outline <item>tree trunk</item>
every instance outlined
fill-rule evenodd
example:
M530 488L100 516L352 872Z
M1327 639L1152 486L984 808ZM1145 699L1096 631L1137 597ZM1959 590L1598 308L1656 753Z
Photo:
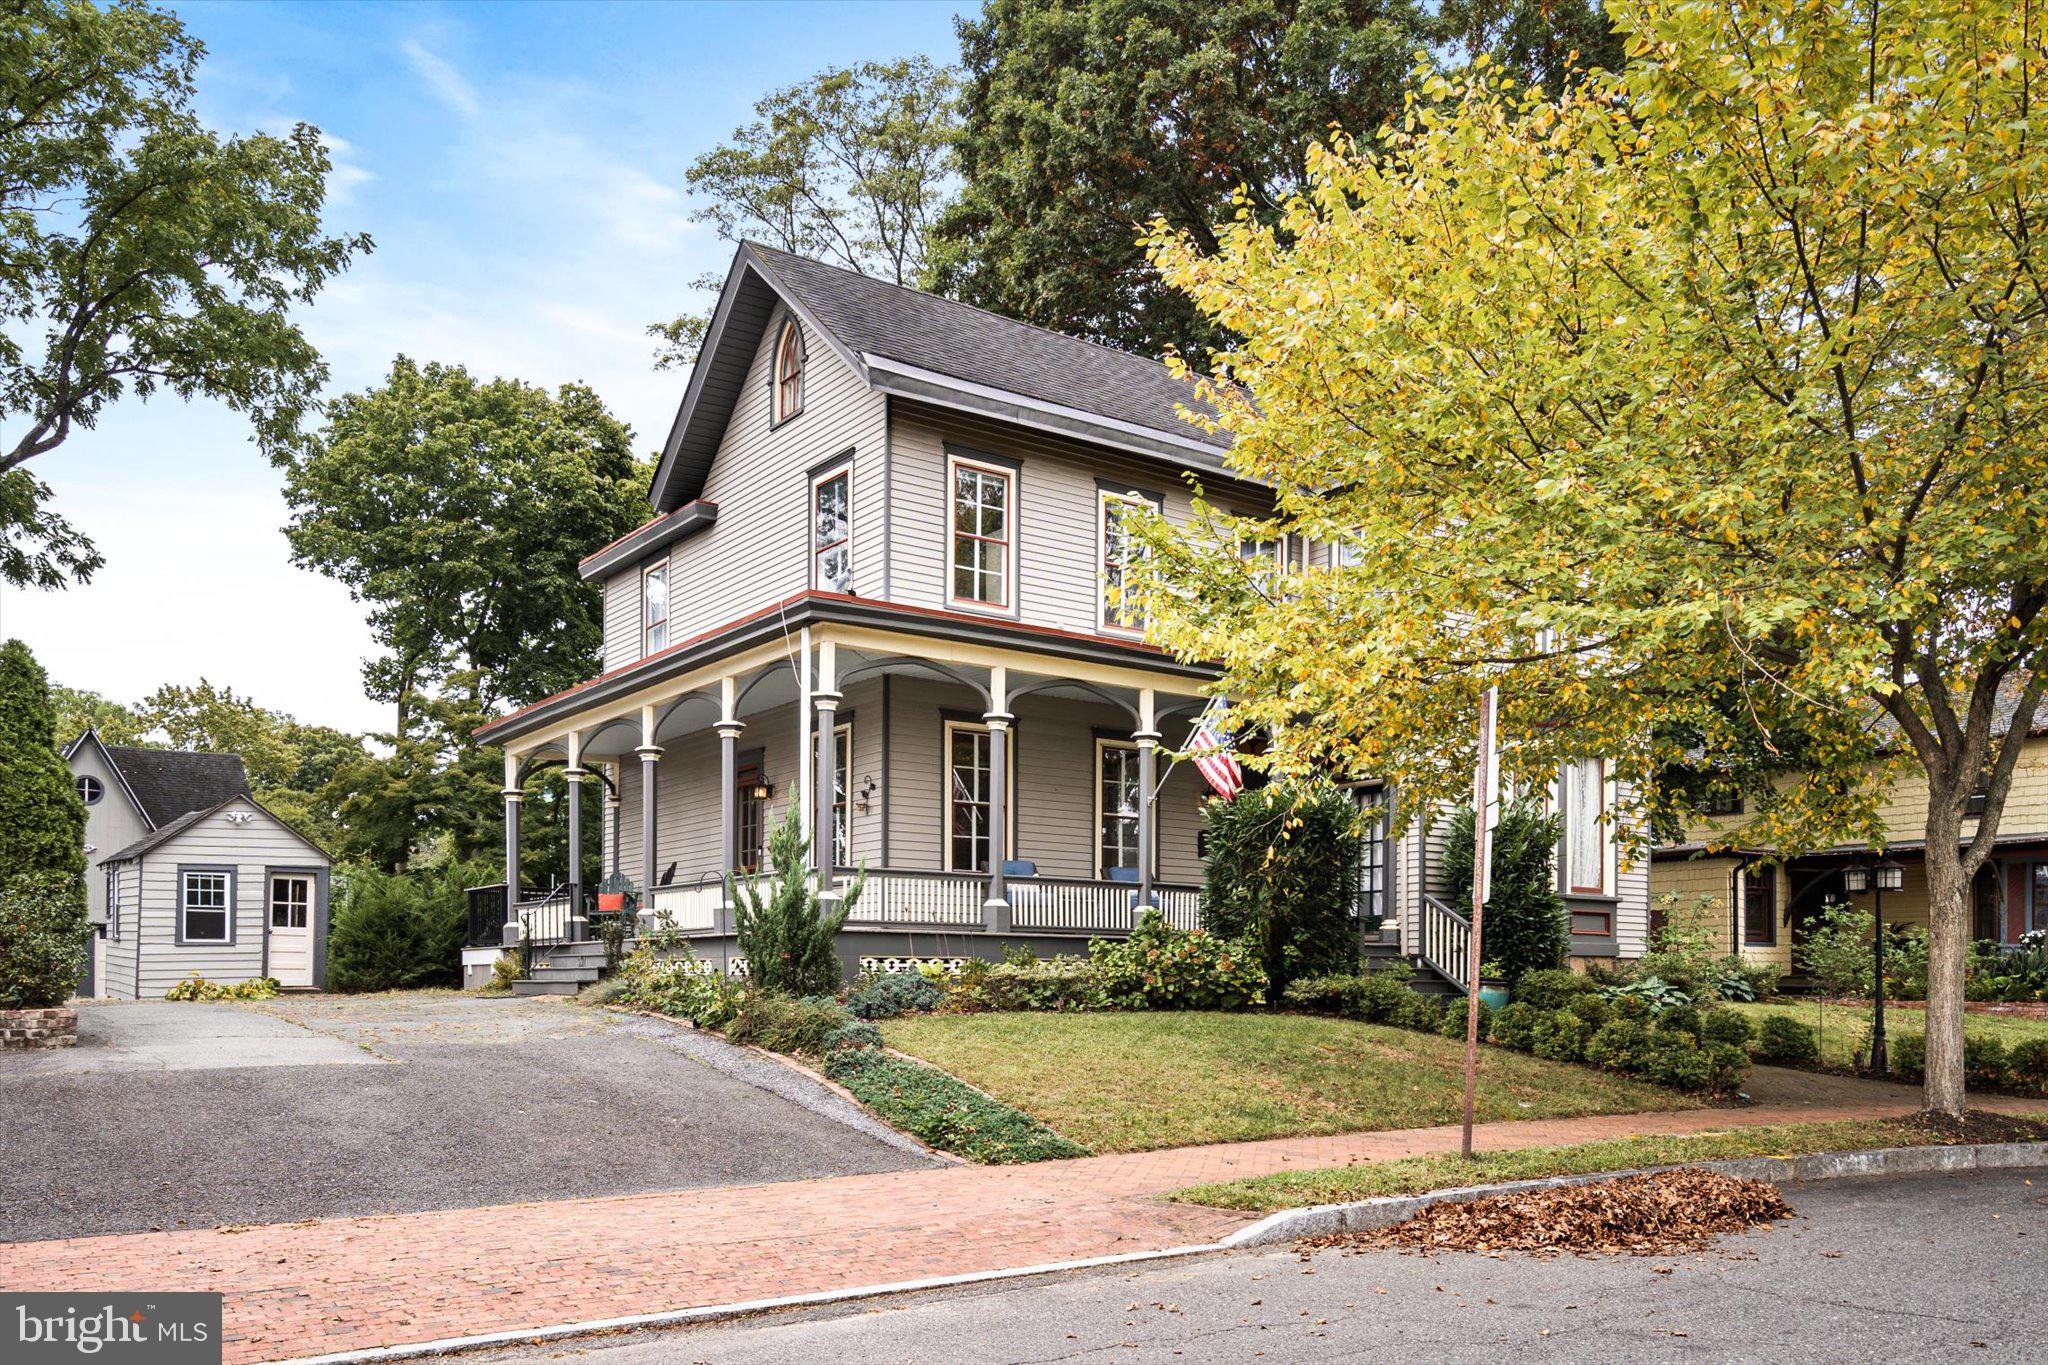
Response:
M1970 930L1968 898L1974 869L1966 869L1960 845L1960 802L1955 794L1938 790L1940 784L1930 777L1925 860L1930 916L1927 991L1925 1006L1925 1055L1924 1110L1931 1114L1960 1119L1965 1108L1964 1029L1964 980Z

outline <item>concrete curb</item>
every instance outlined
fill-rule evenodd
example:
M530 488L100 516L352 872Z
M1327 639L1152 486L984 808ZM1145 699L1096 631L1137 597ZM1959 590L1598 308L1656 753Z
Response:
M1466 1202L1493 1194L1584 1184L1676 1165L1513 1182L1277 1212L1216 1242L738 1302L281 1359L271 1365L360 1365L605 1335L642 1329L700 1325L781 1310L818 1307L927 1291L1199 1255L1387 1225L1438 1202ZM1944 1171L2048 1167L2048 1142L1894 1149L1680 1164L1782 1183L1856 1176L1913 1174Z
M2048 1142L1878 1149L1787 1157L1761 1157L1686 1163L1515 1181L1279 1211L1220 1239L1227 1248L1262 1246L1345 1232L1370 1230L1399 1223L1438 1203L1466 1203L1494 1195L1574 1186L1654 1171L1689 1168L1782 1184L1842 1178L1961 1171L2048 1167Z

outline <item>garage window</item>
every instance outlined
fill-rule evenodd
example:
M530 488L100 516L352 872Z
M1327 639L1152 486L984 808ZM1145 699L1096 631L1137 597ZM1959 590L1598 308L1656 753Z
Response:
M225 869L180 869L180 915L178 939L180 943L230 943L230 909L232 902L232 873Z

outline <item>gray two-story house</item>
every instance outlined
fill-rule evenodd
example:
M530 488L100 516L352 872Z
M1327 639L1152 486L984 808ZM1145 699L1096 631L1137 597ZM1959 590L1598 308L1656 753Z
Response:
M652 482L653 519L582 564L605 589L605 665L599 677L493 722L480 737L504 749L508 883L516 881L521 793L536 768L563 765L608 805L603 865L639 888L644 910L694 939L699 957L731 961L727 874L762 867L768 834L794 801L831 886L867 873L842 944L848 965L993 954L1003 943L1071 951L1091 936L1124 933L1148 903L1182 926L1199 923L1204 781L1192 763L1171 761L1207 702L1211 673L1150 646L1113 603L1127 510L1148 505L1173 520L1190 517L1189 472L1215 501L1255 515L1271 500L1226 465L1227 439L1191 426L1175 409L1192 395L1163 365L750 243L738 250ZM1582 824L1571 904L1585 955L1638 952L1646 913L1643 875L1614 858L1608 784L1596 765L1568 812ZM1420 943L1432 845L1420 831L1392 849L1382 821L1370 848L1360 914ZM516 891L507 929L549 943L583 937L584 888ZM1327 565L1327 547L1290 542L1258 551Z

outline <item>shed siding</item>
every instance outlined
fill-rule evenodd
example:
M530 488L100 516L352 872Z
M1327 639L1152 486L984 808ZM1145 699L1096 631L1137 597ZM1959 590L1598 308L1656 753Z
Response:
M119 881L117 894L121 908L118 941L110 936L105 945L105 979L99 987L103 994L117 998L135 998L137 926L138 918L137 889L140 870L147 865L132 860L116 866L115 873ZM104 883L104 873L95 878Z
M88 848L88 903L93 921L103 921L106 904L104 876L99 867L103 859L145 837L150 827L128 795L119 778L96 743L86 743L69 761L73 777L91 775L101 783L104 793L100 801L86 808L85 844Z
M670 562L668 639L673 643L802 591L809 585L808 528L809 471L850 448L854 453L854 582L860 596L881 596L886 400L871 390L817 338L809 338L804 410L780 426L771 426L770 385L772 353L782 322L778 312L755 353L743 392L715 457L702 497L720 507L716 525L610 577L606 584L605 668L616 669L642 657L640 577L643 567L666 556Z

